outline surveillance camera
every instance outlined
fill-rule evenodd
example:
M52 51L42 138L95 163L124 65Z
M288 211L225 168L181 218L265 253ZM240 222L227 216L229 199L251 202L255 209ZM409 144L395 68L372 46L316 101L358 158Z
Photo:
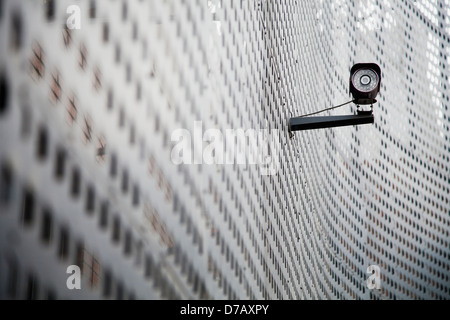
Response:
M381 78L381 71L380 67L376 64L372 63L359 63L361 64L356 64L351 68L350 77L350 92L354 98L354 102L359 105L372 104L376 102L376 96L380 90Z

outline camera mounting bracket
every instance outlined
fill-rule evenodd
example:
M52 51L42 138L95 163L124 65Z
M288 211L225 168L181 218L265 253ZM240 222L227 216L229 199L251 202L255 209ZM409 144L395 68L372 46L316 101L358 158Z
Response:
M374 117L372 111L358 111L356 115L325 116L313 117L294 117L289 119L289 132L306 130L319 129L334 127L351 126L355 125L370 124L374 124Z
M353 97L353 100L338 106L326 109L303 116L290 118L288 124L289 134L292 138L292 132L296 131L327 128L333 127L350 126L365 124L374 124L373 108L373 104L377 102L375 98L380 91L381 83L381 69L376 63L358 63L353 66L350 71L350 93ZM311 115L338 108L351 102L357 104L357 114L351 115L330 116L308 117ZM361 110L359 105L371 105L371 110Z

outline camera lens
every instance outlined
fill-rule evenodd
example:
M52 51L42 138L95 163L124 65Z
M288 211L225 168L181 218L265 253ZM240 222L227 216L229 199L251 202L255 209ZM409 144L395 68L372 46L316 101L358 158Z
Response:
M364 85L368 85L370 83L371 79L368 75L363 75L360 80L361 84Z
M361 92L369 92L375 89L378 84L379 79L378 78L377 74L371 69L366 68L362 68L362 69L357 70L354 74L352 78L352 82L355 88L356 89Z

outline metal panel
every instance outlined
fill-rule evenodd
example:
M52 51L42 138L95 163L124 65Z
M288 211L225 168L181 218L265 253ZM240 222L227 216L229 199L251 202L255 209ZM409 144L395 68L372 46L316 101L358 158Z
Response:
M449 1L355 1L159 1L92 0L24 1L2 0L0 4L0 179L0 298L176 299L372 299L449 298L449 113L448 109ZM259 130L273 136L276 171L268 171L260 164L175 164L171 156L175 142L171 138L176 129L187 129L196 143L203 140L193 134L198 130ZM291 140L288 133L288 119L348 100L348 77L351 66L360 62L376 62L383 71L383 83L374 109L375 125L296 133ZM66 285L68 265L82 266L82 290L69 290ZM368 268L379 266L381 290L367 288ZM202 145L198 144L193 155L202 157ZM352 115L354 106L346 106L343 113Z

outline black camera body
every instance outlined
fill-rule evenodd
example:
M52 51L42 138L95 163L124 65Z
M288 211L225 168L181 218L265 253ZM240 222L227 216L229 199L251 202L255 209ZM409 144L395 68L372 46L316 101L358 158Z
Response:
M372 104L376 102L376 97L380 90L381 80L381 69L377 64L373 63L359 63L354 65L351 69L350 76L350 92L354 99L354 103L358 105L365 105Z

